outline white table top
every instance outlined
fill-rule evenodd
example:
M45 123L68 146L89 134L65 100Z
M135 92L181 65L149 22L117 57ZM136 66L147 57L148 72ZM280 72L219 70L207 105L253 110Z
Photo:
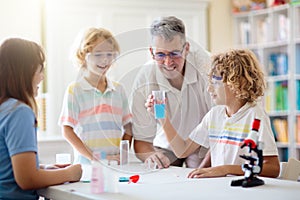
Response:
M239 179L244 177L237 177L233 176L229 177L215 178L191 179L186 178L191 169L176 167L171 167L167 169L158 170L146 173L138 170L140 165L136 170L140 176L140 180L136 183L129 183L123 182L117 183L118 191L117 193L109 193L93 194L90 190L90 183L79 182L75 183L67 183L62 185L52 186L38 191L40 195L49 198L56 200L64 200L68 199L72 200L95 199L114 199L119 200L128 199L137 200L141 199L145 200L164 199L201 199L205 200L208 199L253 200L270 198L270 200L300 200L300 182L287 181L278 179L264 178L260 177L265 181L265 185L250 188L234 187L230 186L231 180ZM133 172L126 173L125 171L115 173L119 176L131 176ZM89 173L91 171L86 170L85 173Z

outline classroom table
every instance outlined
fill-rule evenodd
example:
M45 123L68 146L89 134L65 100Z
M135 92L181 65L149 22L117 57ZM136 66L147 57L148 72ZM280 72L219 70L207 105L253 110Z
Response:
M88 181L91 169L90 167L83 167L84 171L84 176L82 181L74 183L67 183L60 185L52 186L44 189L38 190L39 195L49 199L58 200L89 200L94 199L109 200L107 199L122 200L128 199L135 200L173 199L183 200L198 199L205 199L256 200L260 199L279 200L300 200L300 182L289 181L272 178L259 177L266 183L264 185L248 188L230 186L232 180L243 178L244 177L231 176L216 178L211 178L191 179L186 177L192 169L181 167L171 167L164 169L149 170L139 163L134 163L126 166L114 168L114 175L120 177L128 177L134 174L139 174L140 178L137 183L119 182L116 179L117 192L106 192L99 194L93 194L90 189L91 183Z

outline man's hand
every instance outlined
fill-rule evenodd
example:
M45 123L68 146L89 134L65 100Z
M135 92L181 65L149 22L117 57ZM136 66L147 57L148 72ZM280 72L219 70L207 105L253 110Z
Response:
M148 157L145 161L145 163L156 163L157 167L157 168L161 169L164 168L168 168L170 165L171 164L169 158L166 156L161 152L154 152L153 154Z

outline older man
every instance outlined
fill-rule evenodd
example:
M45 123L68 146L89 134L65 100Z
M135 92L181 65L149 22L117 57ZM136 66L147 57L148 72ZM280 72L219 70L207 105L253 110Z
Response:
M186 41L185 27L182 21L175 17L172 16L168 17L164 17L154 21L151 26L152 45L149 49L153 60L141 68L134 82L132 102L131 106L133 115L133 125L134 147L136 155L140 160L155 162L159 168L165 168L171 165L182 166L185 161L187 167L198 168L207 150L204 148L200 149L195 153L185 159L178 159L173 152L159 124L153 116L146 111L145 104L146 100L153 90L165 90L167 99L166 109L173 125L183 138L187 138L189 134L200 122L205 114L208 112L212 105L210 97L206 90L207 75L205 69L209 65L210 57L209 53L200 47L191 53L190 48L190 43Z

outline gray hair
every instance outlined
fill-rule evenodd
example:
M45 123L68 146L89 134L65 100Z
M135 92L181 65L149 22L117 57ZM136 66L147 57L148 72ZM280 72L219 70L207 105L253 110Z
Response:
M151 30L152 41L154 37L159 36L163 37L164 39L168 41L172 41L174 37L174 36L179 35L184 43L185 42L186 42L185 30L185 26L183 22L179 19L173 16L170 16L166 17L161 17L153 21L153 22L151 25Z

